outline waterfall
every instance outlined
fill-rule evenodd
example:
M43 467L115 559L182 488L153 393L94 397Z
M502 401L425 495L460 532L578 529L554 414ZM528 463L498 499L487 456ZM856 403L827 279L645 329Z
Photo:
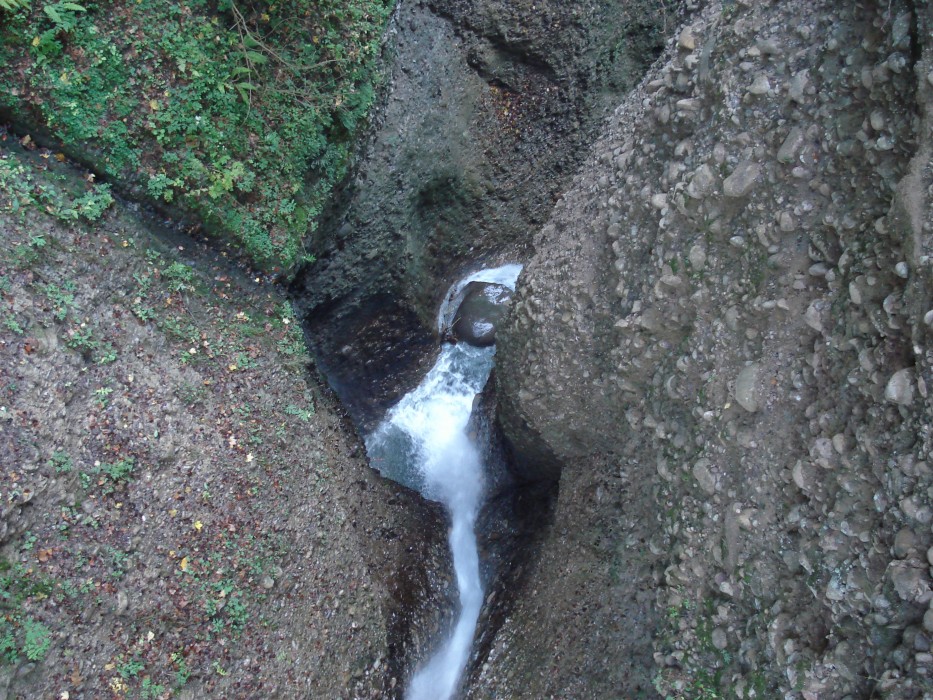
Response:
M474 526L483 493L484 466L479 451L466 432L474 398L485 385L493 365L494 347L478 348L462 343L444 345L436 362L420 384L400 400L366 441L367 450L373 465L385 475L418 490L426 497L444 504L452 517L449 539L459 593L460 611L451 633L431 658L419 668L409 686L406 700L447 700L453 696L468 658L483 599L483 594ZM439 330L449 326L462 298L463 289L471 281L490 282L514 288L521 266L512 264L471 274L453 285L445 298L438 315Z

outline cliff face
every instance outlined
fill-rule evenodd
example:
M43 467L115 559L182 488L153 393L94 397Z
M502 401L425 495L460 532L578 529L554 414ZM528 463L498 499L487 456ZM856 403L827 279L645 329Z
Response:
M613 115L601 140L535 240L536 253L520 279L510 323L500 334L497 370L502 425L517 449L531 457L531 475L547 477L562 463L556 519L529 588L495 640L473 697L606 697L655 688L667 696L805 697L916 697L931 686L933 624L928 549L933 543L930 458L931 310L931 102L933 66L929 4L896 2L880 7L828 2L757 3L745 1L710 4L671 40L668 51ZM556 459L535 472L533 464L548 452Z
M400 388L417 382L410 370L431 351L436 310L448 286L467 267L527 257L532 232L541 227L610 109L633 86L659 50L666 15L648 1L511 3L497 0L434 0L399 3L387 39L388 70L382 103L353 174L309 245L317 259L297 281L296 290L318 356L352 414L365 423L379 418L400 395Z

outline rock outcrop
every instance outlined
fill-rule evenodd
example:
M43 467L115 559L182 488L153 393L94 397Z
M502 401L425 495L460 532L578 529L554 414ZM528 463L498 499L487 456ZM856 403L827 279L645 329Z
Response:
M486 0L418 0L399 3L387 42L387 76L382 103L353 175L308 245L317 259L297 281L296 290L315 351L336 388L361 423L375 421L406 390L417 384L417 360L435 336L434 315L447 286L470 266L481 266L528 257L532 232L541 227L597 133L599 124L645 71L659 49L667 16L648 0L574 3L544 0L531 4ZM380 334L368 332L372 315L392 317L407 345L421 346L410 357L393 361L391 385L373 379L371 369L382 352ZM364 406L357 397L374 397Z
M712 2L672 39L665 55L615 113L589 159L535 240L536 252L519 281L510 321L499 333L497 369L502 425L515 445L537 445L562 463L556 519L535 571L477 674L471 697L632 697L653 687L666 697L912 698L933 692L931 535L931 323L933 24L929 3L739 2Z
M464 298L456 312L451 332L456 339L478 347L487 347L494 344L497 329L507 313L512 294L510 289L501 285L482 282L472 282L465 288Z

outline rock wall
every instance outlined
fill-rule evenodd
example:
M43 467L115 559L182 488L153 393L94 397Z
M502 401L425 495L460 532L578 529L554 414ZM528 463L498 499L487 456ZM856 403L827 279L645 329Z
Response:
M520 279L510 324L500 332L497 375L503 427L515 445L541 445L563 464L555 524L519 604L498 634L470 697L607 697L657 691L669 697L912 698L933 691L931 587L931 361L931 97L933 90L932 20L929 3L771 2L712 2L671 39L667 52L613 115L601 140L535 240L535 255Z
M387 43L387 77L382 104L353 176L309 245L317 259L297 281L295 293L310 324L312 342L342 398L363 423L380 416L414 380L417 361L433 338L436 309L449 284L467 267L527 257L532 232L542 225L611 107L633 86L659 50L665 16L651 2L567 3L543 0L534 4L479 0L404 1L399 3ZM372 372L391 365L393 379L388 385ZM358 396L374 397L361 404Z

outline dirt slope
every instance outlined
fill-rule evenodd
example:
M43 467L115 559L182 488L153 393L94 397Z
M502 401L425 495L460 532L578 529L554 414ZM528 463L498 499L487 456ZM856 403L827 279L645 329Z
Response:
M302 333L286 299L258 279L245 278L221 258L212 258L201 245L142 219L43 150L25 151L4 133L0 142L0 292L0 544L2 596L0 698L393 697L410 652L419 656L438 621L434 609L449 583L441 573L429 580L423 569L448 571L442 514L367 469L360 446L327 393L309 381Z

